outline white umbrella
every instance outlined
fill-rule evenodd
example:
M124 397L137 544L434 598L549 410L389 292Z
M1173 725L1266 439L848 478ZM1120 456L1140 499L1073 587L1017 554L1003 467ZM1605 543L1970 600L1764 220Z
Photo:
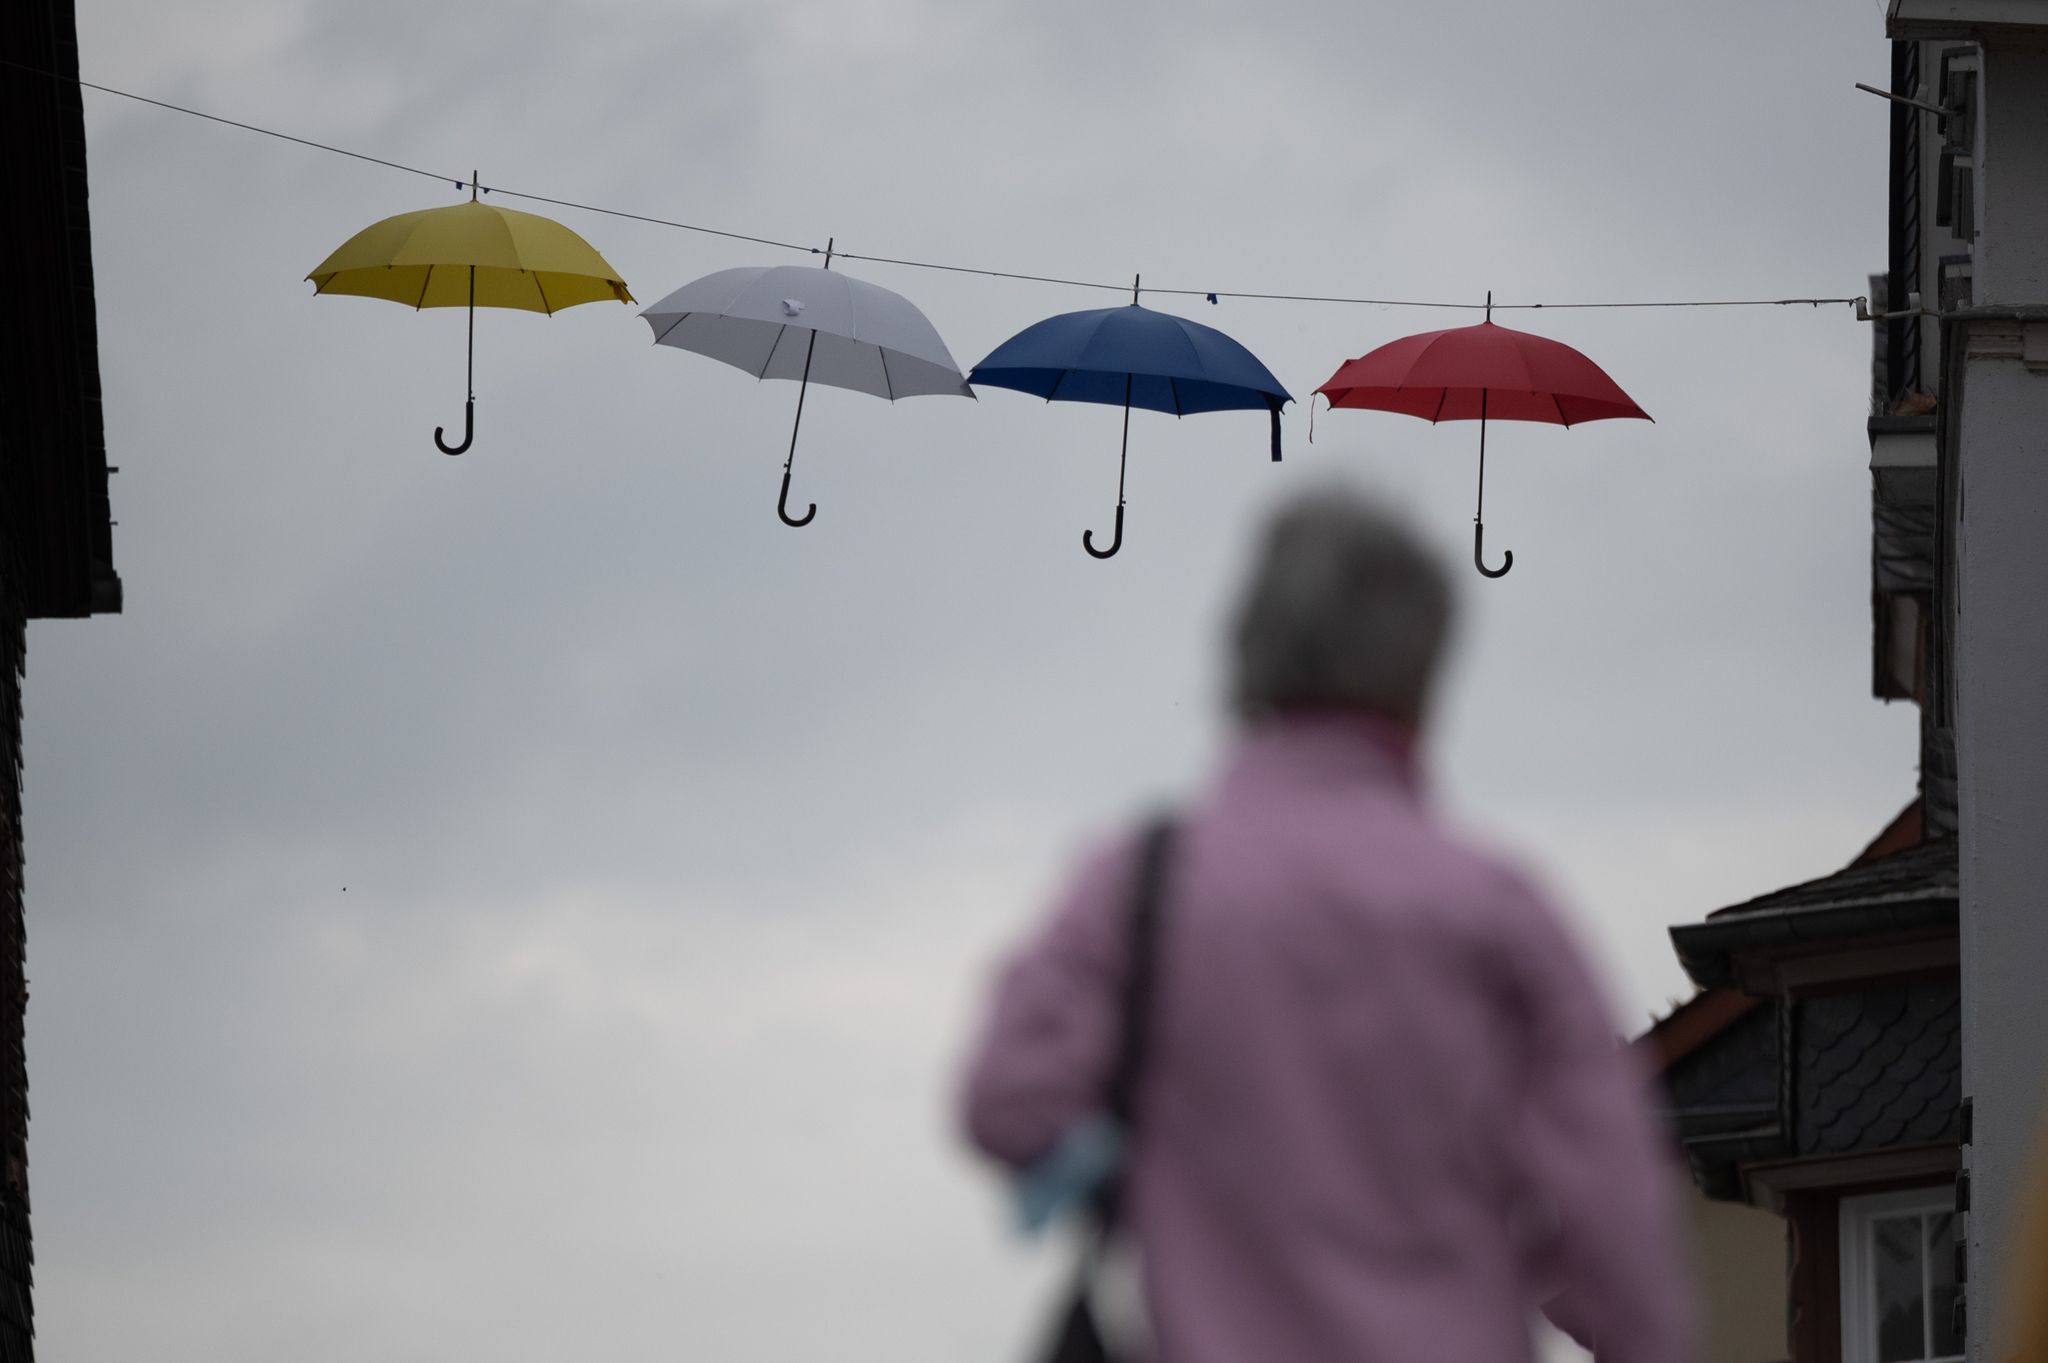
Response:
M785 523L800 527L814 518L815 502L800 519L788 515L787 500L804 395L809 381L889 398L939 394L975 396L933 325L912 303L892 291L830 270L832 251L828 244L824 269L807 266L750 267L718 271L683 286L641 313L653 330L656 343L690 350L738 367L760 378L798 379L801 387L777 512Z

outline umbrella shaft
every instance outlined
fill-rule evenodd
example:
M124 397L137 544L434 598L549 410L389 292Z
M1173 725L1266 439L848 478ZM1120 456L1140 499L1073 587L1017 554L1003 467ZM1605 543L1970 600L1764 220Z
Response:
M789 453L785 463L785 473L791 471L799 433L804 400L807 391L808 377L814 352L817 332L813 328L807 347L805 365L800 383L799 398L792 430L792 436Z
M1486 414L1487 395L1486 390L1482 390L1477 502L1475 509L1475 522L1483 520Z
M1126 381L1126 394L1124 407L1122 440L1120 448L1118 503L1119 508L1124 504L1125 474L1127 463L1128 433L1133 375L1127 372Z

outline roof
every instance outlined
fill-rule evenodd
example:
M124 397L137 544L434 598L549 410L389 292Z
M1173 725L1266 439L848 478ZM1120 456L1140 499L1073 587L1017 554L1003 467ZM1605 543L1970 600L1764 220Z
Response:
M1744 1169L1758 1162L1809 1161L1953 1144L1959 1134L1960 992L1955 972L1939 968L1956 932L1959 864L1954 837L1920 841L1920 807L1916 801L1842 871L1758 896L1671 931L1679 958L1703 991L1652 1028L1637 1044L1657 1057L1673 1119L1696 1182L1711 1198L1743 1197ZM1817 951L1823 963L1846 963L1818 990L1783 987L1796 967L1811 966ZM1741 992L1744 980L1771 999Z
M1666 1072L1709 1043L1763 1001L1759 998L1730 989L1711 989L1702 991L1676 1006L1632 1043L1658 1073Z
M0 81L0 159L8 167L9 211L0 215L0 255L13 265L6 328L0 328L0 535L28 617L81 616L120 610L120 580L114 571L95 313L84 128L73 7L69 0L23 0L0 11L0 58L14 65Z
M1861 939L1953 935L1957 919L1959 869L1955 838L1945 837L1856 864L1834 874L1782 889L1715 912L1704 922L1673 927L1669 932L1682 965L1701 988L1728 986L1738 982L1731 958L1738 953L1768 955Z
M1916 797L1859 855L1853 864L1860 864L1882 858L1921 844L1928 839L1924 797Z
M1954 838L1942 838L1854 864L1842 871L1772 892L1713 912L1709 921L1747 915L1877 906L1902 900L1939 896L1953 900L1958 892L1958 857Z

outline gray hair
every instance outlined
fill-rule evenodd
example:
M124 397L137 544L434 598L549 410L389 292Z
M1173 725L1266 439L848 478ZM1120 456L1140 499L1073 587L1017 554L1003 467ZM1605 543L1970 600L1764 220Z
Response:
M1235 672L1231 700L1238 715L1249 720L1291 708L1319 706L1362 707L1413 720L1423 714L1454 615L1450 581L1440 561L1400 518L1360 493L1341 485L1324 487L1284 503L1271 518L1234 622Z

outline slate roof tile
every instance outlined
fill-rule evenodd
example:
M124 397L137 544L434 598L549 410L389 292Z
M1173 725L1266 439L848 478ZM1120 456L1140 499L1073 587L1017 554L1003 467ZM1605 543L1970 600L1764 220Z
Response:
M1794 1151L1801 1155L1845 1154L1903 1145L1936 1143L1957 1138L1960 1091L1960 998L1958 981L1947 977L1913 981L1801 1001L1795 1008L1796 1045Z

